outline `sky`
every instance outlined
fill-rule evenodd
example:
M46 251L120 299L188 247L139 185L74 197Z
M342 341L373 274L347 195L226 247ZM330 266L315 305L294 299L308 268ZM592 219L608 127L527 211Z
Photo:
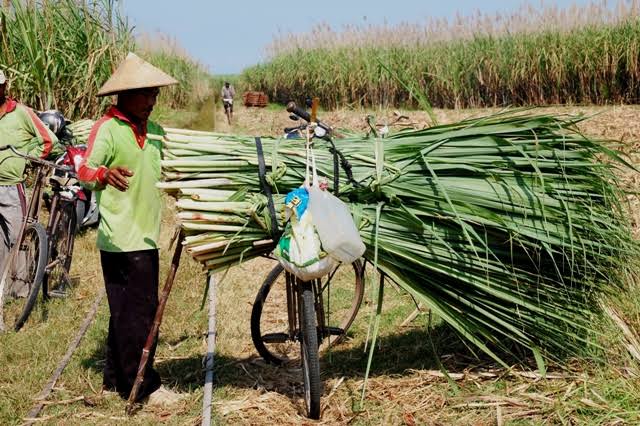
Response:
M485 14L507 13L519 10L524 2L519 0L327 0L316 2L304 2L273 0L232 0L224 2L203 0L119 0L124 13L136 30L150 33L161 32L175 39L190 55L203 64L214 74L238 74L247 66L266 61L265 48L278 33L297 33L309 31L315 24L326 23L337 29L349 24L373 24L386 22L391 25L403 22L422 22L431 17L453 19L457 14L470 15L479 10ZM586 4L590 0L545 0L544 4L564 8L574 4ZM528 2L539 7L541 0Z

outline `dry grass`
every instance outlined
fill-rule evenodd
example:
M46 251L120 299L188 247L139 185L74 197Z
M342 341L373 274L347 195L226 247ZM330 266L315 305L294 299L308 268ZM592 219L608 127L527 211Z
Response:
M309 32L278 34L266 48L267 52L272 58L282 54L316 49L320 46L327 48L405 47L426 46L458 40L470 40L479 36L497 37L515 34L531 34L543 31L557 31L566 33L579 28L618 24L640 16L640 3L636 0L626 0L611 1L593 0L585 5L574 4L565 8L541 2L537 5L528 2L523 4L513 12L488 14L477 9L468 14L458 13L451 20L444 17L425 17L422 22L404 22L394 25L387 24L377 25L363 23L346 25L340 28L333 27L327 22L314 25Z
M488 425L493 424L638 424L640 420L640 372L638 361L624 349L640 331L640 299L636 296L606 302L615 308L616 320L626 325L625 338L613 321L593 326L604 334L599 338L604 348L605 364L590 361L588 356L551 367L546 379L521 366L509 372L482 358L476 359L450 330L435 323L428 329L429 315L420 314L404 328L399 325L415 310L412 301L392 286L387 295L380 338L364 404L360 406L360 391L365 364L363 349L371 304L364 305L349 340L323 356L324 394L322 424ZM206 277L197 264L184 255L164 320L156 363L167 386L189 395L185 401L171 410L144 409L131 418L124 415L125 403L116 397L102 397L95 392L100 388L108 314L106 306L102 306L96 321L58 383L38 423L50 425L123 424L199 424L203 391L202 357L205 352L206 310L200 309ZM257 357L250 340L249 317L255 294L272 263L262 258L234 268L220 285L218 293L218 341L216 358L215 421L222 424L314 424L304 417L299 368L269 366ZM81 280L69 299L51 303L46 322L38 315L22 332L0 335L0 424L19 424L54 369L103 283L95 244L95 231L89 231L77 240L72 273ZM586 108L583 112L600 114L582 126L586 133L629 141L625 148L631 150L640 138L640 107ZM282 111L248 109L238 106L234 128L228 129L218 108L218 130L257 134L276 134L289 122ZM172 201L167 199L162 238L162 272L166 271L170 256L167 243L173 232ZM327 121L349 127L360 127L365 111L326 113ZM443 123L486 111L436 111ZM428 120L422 112L406 112L415 123ZM624 178L629 187L639 188L634 175ZM392 115L387 111L376 111L379 121ZM578 112L578 109L558 108L554 112Z
M394 25L365 23L337 28L322 23L303 34L278 34L267 49L271 57L268 62L244 69L242 78L251 89L266 92L273 101L303 100L305 96L320 96L323 104L331 107L393 105L419 105L418 92L426 95L432 105L444 108L519 105L637 103L640 97L638 45L640 41L639 21L640 5L637 0L621 1L594 0L588 3L562 8L548 2L528 2L513 13L492 15L477 11L470 14L461 11L454 19L434 18ZM413 86L410 91L396 76ZM382 68L393 70L392 75Z

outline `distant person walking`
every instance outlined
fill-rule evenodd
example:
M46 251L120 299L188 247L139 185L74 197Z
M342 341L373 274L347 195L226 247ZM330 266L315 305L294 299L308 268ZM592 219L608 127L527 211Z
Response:
M228 120L229 124L231 124L231 120L233 117L233 101L235 94L235 90L229 82L225 82L221 91L221 95L223 102L224 110Z

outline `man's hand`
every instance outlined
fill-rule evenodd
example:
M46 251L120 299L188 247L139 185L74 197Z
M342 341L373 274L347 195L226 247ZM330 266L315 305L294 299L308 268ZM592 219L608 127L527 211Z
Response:
M109 169L106 173L105 179L107 184L110 185L123 192L127 190L129 185L127 177L133 176L133 172L128 169L124 167L116 167Z

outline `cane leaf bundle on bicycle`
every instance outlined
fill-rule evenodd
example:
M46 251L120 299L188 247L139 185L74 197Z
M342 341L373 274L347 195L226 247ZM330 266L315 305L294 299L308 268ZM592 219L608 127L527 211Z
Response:
M476 346L500 361L500 350L511 350L513 341L547 357L577 352L591 342L592 322L600 312L599 303L601 295L623 289L638 256L638 245L632 237L614 170L629 166L603 143L584 137L577 129L578 118L533 114L515 111L412 131L404 131L381 139L374 136L351 137L334 141L348 164L350 176L340 173L340 197L348 203L367 248L365 258L376 259L380 269ZM259 180L254 138L169 129L165 140L164 182L161 187L177 196L178 216L186 233L186 249L209 270L220 270L273 249L271 217ZM269 181L277 213L282 211L283 195L299 185L304 176L305 154L300 141L262 138ZM318 172L332 183L334 155L316 141ZM282 218L278 213L277 224L282 228Z

